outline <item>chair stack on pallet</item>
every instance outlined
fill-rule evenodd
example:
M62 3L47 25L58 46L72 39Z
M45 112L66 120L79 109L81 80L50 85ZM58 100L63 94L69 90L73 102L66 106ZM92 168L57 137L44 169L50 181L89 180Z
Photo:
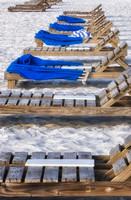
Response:
M19 4L14 7L9 7L8 10L10 12L22 12L35 11L39 11L44 12L47 10L45 9L51 8L51 6L56 4L58 2L58 3L62 1L60 0L56 0L58 1L53 0L31 0L27 2L26 2L23 4Z
M124 145L118 145L110 151L110 156L106 155L92 155L91 152L63 152L65 153L57 152L33 152L31 156L26 152L17 152L13 153L9 152L0 152L0 188L1 196L11 197L26 196L44 196L48 197L61 196L101 196L131 196L131 136L130 134L124 141Z

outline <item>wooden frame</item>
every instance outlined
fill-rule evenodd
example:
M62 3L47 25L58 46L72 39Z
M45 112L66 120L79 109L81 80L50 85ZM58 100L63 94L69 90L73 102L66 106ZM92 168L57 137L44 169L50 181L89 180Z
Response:
M26 152L16 152L13 154L10 152L0 152L0 189L1 197L21 197L19 196L28 197L26 196L36 197L34 196L41 197L67 196L74 197L81 196L85 197L90 196L131 196L131 173L130 175L131 165L130 161L131 159L131 134L126 139L128 140L127 147L125 146L128 155L126 159L128 163L124 170L122 163L116 168L122 170L116 173L114 166L116 167L116 163L118 160L110 164L110 157L107 155L93 155L89 152L66 152L62 153L58 152L33 152L31 156ZM95 160L95 167L81 167L77 168L72 166L68 167L43 167L33 167L29 166L28 169L25 165L26 161L33 159L39 160L40 159L45 160L46 157L46 161L50 160L54 161L58 160L65 161L75 160L80 161L83 159L87 161L91 159ZM118 178L128 169L130 169L126 175L125 181Z

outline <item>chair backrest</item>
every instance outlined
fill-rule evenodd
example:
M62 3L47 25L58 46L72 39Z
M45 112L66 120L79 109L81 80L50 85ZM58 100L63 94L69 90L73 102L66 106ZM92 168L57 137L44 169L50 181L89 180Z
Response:
M94 67L96 72L102 72L110 65L115 61L116 63L118 59L122 57L120 56L123 56L127 50L128 46L126 42L123 42L111 52L108 55L108 56L101 60L103 61L100 62L95 64ZM123 61L122 65L121 66L121 67L126 68L128 68L129 67L127 63ZM108 41L108 37L105 39L107 40L106 43ZM97 45L99 49L99 47L101 45ZM102 41L103 43L104 45L104 40ZM110 37L112 34L111 32L111 34ZM96 46L95 48L97 48ZM102 43L101 44L102 46Z
M107 88L101 91L99 95L100 101L100 105L103 107L109 107L116 103L119 100L123 97L126 96L124 95L131 91L131 69L130 67L122 73L116 80L111 82L107 87Z

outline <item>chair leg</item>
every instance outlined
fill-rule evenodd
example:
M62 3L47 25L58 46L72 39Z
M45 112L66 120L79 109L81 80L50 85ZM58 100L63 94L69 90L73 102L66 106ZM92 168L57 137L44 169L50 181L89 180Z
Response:
M8 89L15 89L16 87L17 80L8 80L7 85Z

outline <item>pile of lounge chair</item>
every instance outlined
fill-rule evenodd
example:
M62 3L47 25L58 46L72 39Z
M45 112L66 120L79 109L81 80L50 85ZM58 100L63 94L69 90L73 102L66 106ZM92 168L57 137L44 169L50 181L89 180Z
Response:
M35 115L84 116L131 116L131 67L126 63L125 58L127 55L128 44L125 42L120 43L118 36L119 29L111 30L113 23L106 20L101 4L91 12L64 12L63 15L58 17L59 20L64 18L70 20L83 21L73 28L83 27L81 28L91 33L91 37L86 38L78 37L73 38L74 31L63 31L55 30L53 25L50 26L49 31L42 31L36 34L35 39L37 46L34 48L27 48L23 50L23 55L12 62L5 72L5 78L8 82L8 90L0 91L0 114ZM63 154L59 152L33 152L31 156L26 152L18 152L14 153L8 152L0 152L0 186L1 196L56 196L131 196L131 134L124 141L123 145L118 145L110 151L110 155L102 156L103 155L92 156L91 152L66 152ZM88 79L106 79L113 78L110 84L97 95L92 93L80 92L82 93L72 92L54 92L50 91L46 92L39 90L33 92L28 90L11 90L17 87L17 81L32 80L67 79L66 80L80 81L85 84ZM83 63L71 61L59 60L44 60L34 56L105 56L100 62L87 63ZM60 28L66 26L68 22L59 21L54 25ZM96 47L86 47L85 43L96 43ZM71 29L71 24L67 27ZM69 42L74 43L69 46ZM108 43L111 46L107 47Z

